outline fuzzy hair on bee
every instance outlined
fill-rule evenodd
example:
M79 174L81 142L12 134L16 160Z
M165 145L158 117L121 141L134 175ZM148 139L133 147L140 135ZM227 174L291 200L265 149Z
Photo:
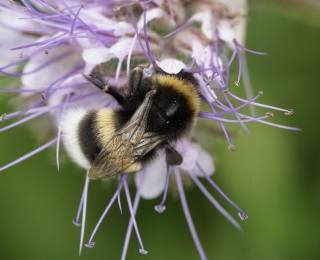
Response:
M68 153L74 161L87 170L89 179L102 179L116 176L121 173L129 173L136 172L156 157L159 150L163 149L166 155L167 162L171 165L181 165L183 158L174 148L176 142L190 133L196 121L199 110L200 102L199 95L197 90L198 82L192 74L182 71L177 74L169 74L165 72L157 65L153 66L153 74L149 77L143 77L143 66L138 66L131 71L127 83L120 87L109 85L106 79L106 72L102 63L93 69L90 75L83 75L88 81L105 93L110 95L119 103L119 109L104 108L88 111L81 109L71 109L67 111L62 121L62 139Z

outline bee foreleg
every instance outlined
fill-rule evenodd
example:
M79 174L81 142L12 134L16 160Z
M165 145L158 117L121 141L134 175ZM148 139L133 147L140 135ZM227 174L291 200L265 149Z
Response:
M103 64L97 64L99 65L95 66L90 75L89 75L82 74L87 80L95 86L97 87L104 92L109 94L115 98L117 102L121 104L121 106L124 102L124 97L119 93L118 88L109 85L105 75L105 71L104 66Z
M89 75L82 74L87 80L97 87L102 90L108 86L108 83L105 74L104 64L99 64L95 66Z
M165 149L166 157L166 161L171 165L178 165L182 164L183 158L179 152L178 152L168 144L167 143Z
M131 72L129 76L129 85L131 88L131 94L134 94L137 90L141 82L143 75L143 70L142 68L138 66L139 67L134 68Z

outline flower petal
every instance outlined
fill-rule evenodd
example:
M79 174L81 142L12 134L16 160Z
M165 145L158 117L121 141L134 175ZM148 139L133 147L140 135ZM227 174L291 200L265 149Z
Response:
M197 163L201 166L202 169L206 174L210 176L214 173L215 169L213 158L199 145L197 145L197 149L198 153ZM196 176L203 177L203 174L196 165L195 166L192 170L192 171Z
M88 63L99 64L99 63L103 63L115 57L116 56L112 55L109 51L109 48L102 46L101 47L89 48L84 49L82 55L83 60Z
M232 43L233 41L236 37L234 29L232 28L230 23L228 20L224 19L220 21L217 27L219 32L219 38L227 42Z
M190 170L194 168L195 166L196 161L198 157L198 153L197 144L189 141L188 140L184 138L185 139L182 139L177 143L176 150L181 154L183 158L183 162L182 163L179 167L185 170Z
M51 62L50 65L43 67L37 71L22 76L21 79L24 89L29 89L36 88L47 87L51 84L56 80L65 75L73 69L79 64L81 58L80 54L74 51L75 48L64 45L60 45L51 50L47 56L44 52L35 54L26 65L23 70L24 73L28 73L38 69L40 67L47 63Z
M182 69L186 68L186 65L182 62L176 59L170 58L171 59L167 59L160 61L156 61L157 65L164 71L171 74L175 74L179 73Z
M147 11L146 12L146 23L147 23L152 20L158 18L162 18L160 17L164 16L164 11L160 8L154 8ZM137 25L139 29L142 29L144 25L144 15L142 14Z
M144 199L152 199L158 197L163 191L165 186L166 176L166 162L164 153L160 155L159 155L156 160L147 165L144 169L146 172L145 176L142 180L142 173L141 171L136 173L135 176L135 182L136 186L140 189L141 195ZM142 183L142 186L139 185Z

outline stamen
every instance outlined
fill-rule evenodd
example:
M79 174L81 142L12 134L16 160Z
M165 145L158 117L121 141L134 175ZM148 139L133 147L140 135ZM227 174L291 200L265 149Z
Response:
M83 26L95 36L97 40L99 40L105 47L105 43L104 42L92 29L76 15L64 1L65 0L59 0L66 8L76 19L79 23Z
M117 197L119 209L120 209L120 213L122 214L122 208L121 203L120 192L119 192ZM123 175L120 175L119 179L119 183L121 180L121 176Z
M163 197L161 202L160 204L155 206L155 210L160 213L163 213L161 212L165 211L166 207L165 208L164 204L166 200L167 194L169 183L170 167L170 166L167 162L166 164L167 168L166 169L166 177L165 188L163 193Z
M191 177L194 182L199 188L202 192L213 205L229 222L239 230L242 231L242 229L241 227L231 215L220 205L208 191L195 175L192 172L188 171L188 175Z
M85 181L84 192L83 203L82 220L81 230L80 241L79 252L79 256L81 255L83 243L84 237L85 228L86 216L87 203L88 189L89 182L90 180L88 176L88 172L87 172Z
M203 169L198 162L196 164L198 168L203 175L206 179L220 194L220 195L234 207L239 211L239 216L247 216L234 202L230 199L229 198L215 183L208 175ZM243 219L241 220L243 220L247 218L247 217Z
M29 153L23 156L8 164L0 168L0 171L2 171L14 165L19 163L28 158L40 152L49 147L55 143L56 143L57 139L58 138L54 138L54 139L41 146Z
M258 52L248 49L241 45L235 40L237 39L234 39L233 42L234 43L236 47L238 47L243 50L247 52L248 52L259 55L267 55L267 53L263 52Z
M141 48L144 54L148 59L150 63L154 64L151 57L149 56L144 47L141 40L138 28L133 14L131 9L128 6L127 9L130 15L132 22L132 24L135 30L137 38L139 42Z
M256 106L270 109L279 111L283 111L283 112L287 113L289 110L276 107L267 105L254 102L251 102L251 105L255 105ZM230 92L228 94L235 99L242 102L247 103L248 101L239 97L235 95ZM264 94L262 93L264 92L259 92L260 95Z
M100 218L93 231L91 235L88 243L84 245L87 246L85 247L91 248L93 247L95 243L92 241L98 229L106 215L113 204L118 196L119 196L121 190L123 185L123 178L124 177L120 176L117 190L114 194L107 206Z
M60 105L60 104L53 107L48 107L50 108L44 109L42 110L37 113L32 114L32 115L25 118L9 125L5 127L1 128L0 127L0 132L3 132L12 128L19 125L31 120L32 119L44 114L51 110L55 107L61 106ZM7 116L7 120L8 119L11 117Z
M164 39L169 37L178 32L191 25L194 21L191 21L187 22L174 30L173 31L166 35L161 37L162 38Z
M135 217L138 207L141 196L141 190L144 183L146 172L146 171L144 168L142 171L142 175L140 181L140 182L138 185L136 195L135 194L133 209L134 215ZM125 260L127 252L130 239L133 226L133 221L131 216L127 230L124 244L122 253L121 260Z
M246 52L242 52L243 56L242 62L243 64L242 79L244 86L245 92L248 100L252 100L254 98L253 89L251 83L249 72L248 65L247 66ZM258 117L258 114L257 109L255 106L251 105L249 105L250 112L252 117ZM261 94L262 96L262 91Z
M57 135L57 139L56 154L56 162L58 170L59 172L59 152L60 148L61 132L61 126L62 120L60 120L59 123L58 131ZM63 104L62 110L61 113L60 118L64 116L63 115L65 111L68 104L69 99L71 95L71 93L68 93Z
M143 9L144 23L143 29L144 31L144 36L146 47L147 47L148 57L150 57L151 61L151 64L155 65L154 64L156 63L153 57L152 56L152 55L148 39L147 30L146 12L146 10L145 5L142 5Z
M79 221L80 219L80 215L82 210L84 199L86 188L85 190L86 185L87 184L85 184L83 189L80 201L78 208L77 214L75 219L73 220L73 224L76 226L81 226L81 222Z
M201 260L206 260L207 258L202 247L201 243L199 239L193 223L192 217L191 217L189 209L187 203L184 191L183 186L178 168L179 167L173 167L174 169L174 173L177 185L180 198L182 205L183 210L189 227L192 237L199 253Z
M143 254L147 254L148 252L144 249L143 245L138 228L135 218L135 215L132 206L130 195L126 179L126 177L125 175L124 182L124 187L126 195L129 208L131 216L131 221L132 219L133 223L136 233L137 237L141 247L139 250L140 253Z
M234 109L233 105L232 104L228 98L226 94L227 93L223 93L223 95L228 104L230 108L233 112L233 113L237 118L241 126L242 126L246 133L250 135L250 131L248 129L244 124L239 115Z
M7 114L5 112L1 117L1 121L5 121L7 116Z
M293 109L288 109L285 113L285 115L292 115L294 113Z
M74 34L73 33L76 21L79 16L80 10L85 6L81 7L83 6L79 7L79 8L76 14L75 15L75 16L72 23L70 31L70 35Z
M230 144L228 148L230 152L234 152L235 150L235 146L232 144Z

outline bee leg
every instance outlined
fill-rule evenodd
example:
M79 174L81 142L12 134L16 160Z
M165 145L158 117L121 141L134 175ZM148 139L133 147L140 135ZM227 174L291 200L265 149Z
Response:
M105 76L105 71L104 66L103 64L99 64L95 66L89 75L82 74L87 80L97 87L102 90L108 85L108 83Z
M180 153L178 152L168 144L167 143L165 149L166 157L166 161L171 165L181 165L183 160L183 159Z
M143 68L138 66L137 67L133 69L130 73L129 78L129 85L131 88L131 94L135 94L141 82L143 75Z
M97 87L104 92L109 94L115 98L118 102L119 104L123 104L124 102L124 98L119 92L117 88L109 85L105 75L105 71L104 66L103 64L97 64L99 65L95 66L91 73L88 75L82 74L87 80L95 86Z

